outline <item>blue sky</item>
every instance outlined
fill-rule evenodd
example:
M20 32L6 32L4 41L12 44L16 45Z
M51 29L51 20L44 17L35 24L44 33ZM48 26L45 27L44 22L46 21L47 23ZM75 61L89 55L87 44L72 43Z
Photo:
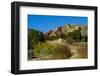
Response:
M59 16L45 15L28 15L28 20L27 18L28 22L28 28L31 28L36 29L43 32L48 32L46 31L52 30L59 26L64 26L66 24L78 24L87 25L88 23L88 17L84 17L72 16Z

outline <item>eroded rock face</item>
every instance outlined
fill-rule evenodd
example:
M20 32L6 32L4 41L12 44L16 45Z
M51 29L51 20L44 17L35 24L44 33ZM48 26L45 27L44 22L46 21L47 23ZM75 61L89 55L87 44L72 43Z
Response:
M72 31L80 29L82 37L83 36L87 36L87 31L88 27L83 25L84 26L80 25L76 25L70 24L66 24L66 25L58 27L56 29L48 31L49 32L44 33L46 37L53 37L51 36L55 37L59 37L63 35L66 35L70 32L74 32Z

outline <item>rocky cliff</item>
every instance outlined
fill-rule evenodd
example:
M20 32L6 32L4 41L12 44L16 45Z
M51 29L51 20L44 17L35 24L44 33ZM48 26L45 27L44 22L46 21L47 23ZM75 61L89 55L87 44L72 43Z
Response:
M70 24L66 24L66 25L58 27L55 29L49 31L45 33L44 33L46 37L52 37L53 36L54 37L59 36L66 35L70 32L73 32L75 30L80 30L82 36L87 36L87 31L88 27L85 25L78 25Z

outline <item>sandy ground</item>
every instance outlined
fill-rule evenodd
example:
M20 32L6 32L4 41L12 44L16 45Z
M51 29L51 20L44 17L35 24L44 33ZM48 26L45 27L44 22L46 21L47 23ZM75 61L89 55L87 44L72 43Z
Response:
M67 43L65 41L61 39L59 39L52 41L48 41L48 43L56 44L54 43L60 44L64 44L65 46L65 43L68 47L69 45L70 50L71 48L72 57L69 59L78 59L87 58L88 56L88 51L86 46L80 46L76 45L78 46L72 45L71 45L66 44Z
M72 57L69 59L78 59L87 58L88 56L88 52L86 47L82 47L74 46L69 46L71 50L72 53Z

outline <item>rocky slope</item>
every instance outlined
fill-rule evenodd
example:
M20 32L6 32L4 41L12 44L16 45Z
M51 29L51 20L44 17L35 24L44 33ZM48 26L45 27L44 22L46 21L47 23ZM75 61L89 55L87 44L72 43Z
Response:
M73 32L75 30L80 30L81 32L82 37L83 36L87 36L87 31L88 27L85 25L76 25L70 24L66 24L66 25L58 27L56 29L48 31L49 32L44 33L46 37L52 37L53 36L54 37L59 36L66 35L70 32Z

